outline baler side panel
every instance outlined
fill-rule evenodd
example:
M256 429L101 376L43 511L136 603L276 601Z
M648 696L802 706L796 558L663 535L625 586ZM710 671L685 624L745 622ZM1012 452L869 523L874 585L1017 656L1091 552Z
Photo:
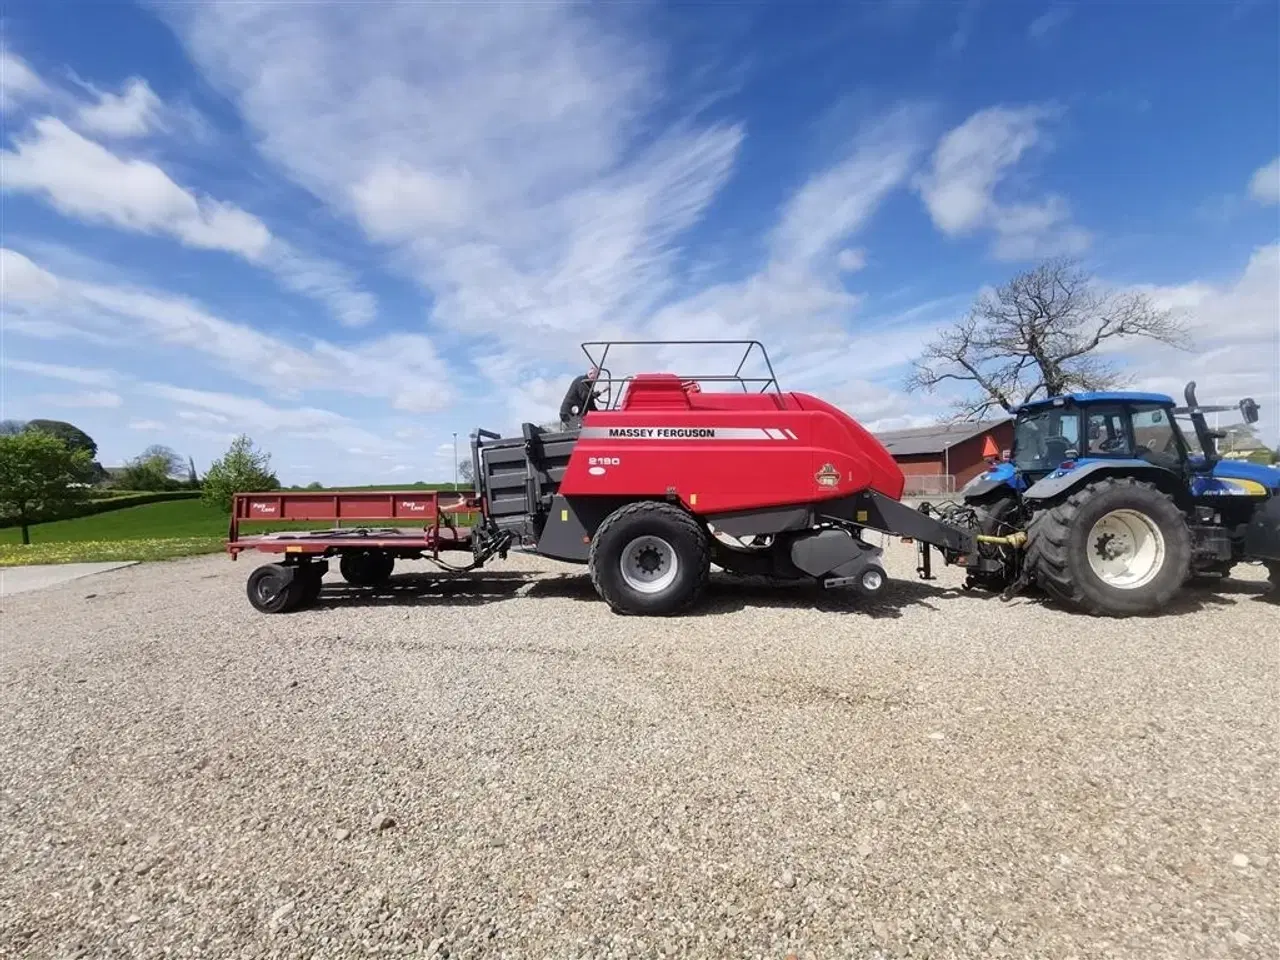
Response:
M699 514L774 507L844 496L869 488L896 498L901 495L903 477L882 446L841 411L801 394L715 394L685 393L674 378L656 378L633 381L622 409L588 413L559 491L566 496L663 497L673 494Z

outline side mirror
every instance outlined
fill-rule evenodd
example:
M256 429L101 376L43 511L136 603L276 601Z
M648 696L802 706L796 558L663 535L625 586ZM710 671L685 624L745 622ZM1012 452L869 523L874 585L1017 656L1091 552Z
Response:
M1248 424L1252 424L1257 422L1259 418L1259 405L1251 398L1245 398L1240 401L1239 406L1244 421Z

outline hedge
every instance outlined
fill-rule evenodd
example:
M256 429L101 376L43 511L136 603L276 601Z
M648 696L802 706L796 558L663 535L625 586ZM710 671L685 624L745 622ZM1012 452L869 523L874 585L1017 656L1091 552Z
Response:
M201 490L180 490L129 494L121 496L113 496L107 499L89 500L76 505L52 517L42 517L36 522L46 522L71 519L103 513L129 507L168 501L195 499L201 497ZM20 520L12 517L0 518L0 529L20 526Z

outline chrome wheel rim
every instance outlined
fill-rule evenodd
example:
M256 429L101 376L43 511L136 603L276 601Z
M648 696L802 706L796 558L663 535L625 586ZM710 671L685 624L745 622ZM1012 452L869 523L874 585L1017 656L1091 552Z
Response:
M645 535L632 540L623 550L620 559L620 571L625 583L632 589L645 594L654 594L666 589L674 582L679 572L679 560L671 544L662 538L651 535Z
M1163 566L1166 553L1165 540L1158 527L1150 517L1138 511L1123 509L1110 512L1099 519L1091 529L1087 543L1089 563L1093 573L1108 586L1128 590L1140 588L1155 578Z

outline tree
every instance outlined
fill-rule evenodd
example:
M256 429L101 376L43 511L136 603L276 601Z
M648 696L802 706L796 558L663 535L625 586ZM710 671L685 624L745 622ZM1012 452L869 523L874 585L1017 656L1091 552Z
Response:
M26 425L24 421L12 419L0 420L0 436L8 436L17 434L23 432Z
M91 469L84 482L101 483L109 477L106 471L96 459L98 450L96 442L83 430L68 422L55 420L37 419L26 422L20 429L26 431L37 430L62 439L71 451L86 450L91 458ZM19 421L6 421L5 432L13 428Z
M73 451L82 449L87 451L91 460L97 458L98 448L96 442L84 431L68 422L43 419L36 419L27 422L24 428L27 431L37 430L50 434L63 440L68 448Z
M229 513L235 493L280 489L280 484L274 472L270 470L270 454L256 450L250 438L241 434L234 440L226 454L212 463L204 479L202 499Z
M119 485L126 489L153 491L176 489L181 485L181 479L186 472L186 466L182 458L172 449L162 445L151 445L138 456L126 463L119 477Z
M1018 275L997 290L980 294L966 317L927 344L907 382L907 389L931 392L949 381L968 386L973 392L956 401L957 419L978 420L997 407L1008 411L1040 395L1051 396L1074 390L1112 390L1127 379L1096 353L1103 344L1142 338L1182 348L1190 347L1185 325L1169 311L1158 309L1147 295L1133 291L1108 291L1100 288L1073 261L1058 259Z
M470 459L462 459L458 461L457 469L457 473L460 480L466 483L471 483L474 479L474 465Z
M189 456L188 461L187 485L193 489L198 489L200 485L198 474L194 463L194 459Z
M29 525L42 519L50 519L85 496L84 489L73 485L86 482L92 471L92 456L83 448L71 449L64 441L50 433L36 430L0 436L0 511L20 521L23 545L30 544Z

